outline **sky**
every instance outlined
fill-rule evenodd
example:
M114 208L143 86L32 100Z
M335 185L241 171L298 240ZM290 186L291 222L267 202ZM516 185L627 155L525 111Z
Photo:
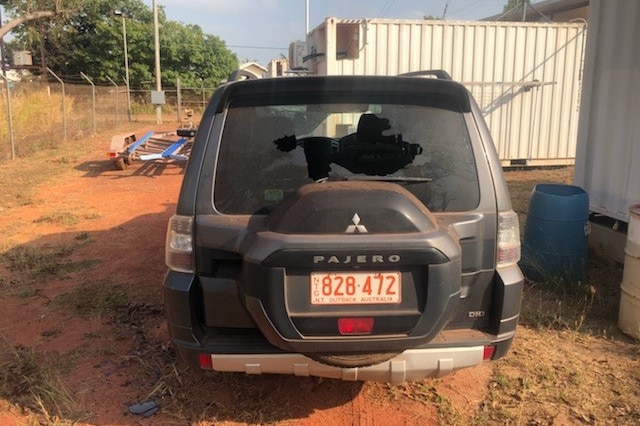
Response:
M288 47L291 42L305 39L306 15L306 0L157 0L157 4L165 8L167 19L184 23L199 25L205 33L217 36L236 54L240 62L253 61L265 65L272 59L288 55ZM421 19L429 15L450 20L475 20L501 13L508 0L309 0L309 29L312 30L319 25L328 17L345 19L384 18L391 19ZM143 0L151 8L153 0Z

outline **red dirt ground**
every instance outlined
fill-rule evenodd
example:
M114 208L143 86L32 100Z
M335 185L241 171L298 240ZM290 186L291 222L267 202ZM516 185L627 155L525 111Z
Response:
M79 159L63 177L38 189L32 204L5 210L0 218L0 229L20 228L11 238L11 244L47 247L75 245L71 260L96 259L98 263L85 271L41 283L35 296L23 298L5 295L1 297L0 333L12 346L21 345L32 349L42 356L55 354L68 356L72 360L68 373L63 376L63 386L86 414L79 423L88 425L247 424L243 418L232 418L228 415L213 418L193 412L210 403L220 407L248 400L237 395L237 389L246 380L249 394L263 399L264 423L307 425L360 425L439 424L436 403L413 398L394 399L393 394L402 394L402 389L376 384L345 383L326 380L271 376L250 377L234 374L229 380L236 384L225 385L225 379L217 379L209 384L206 379L195 382L196 390L188 383L194 376L182 372L175 375L181 386L153 394L181 399L172 393L183 392L198 396L197 405L171 403L166 409L161 400L159 413L147 419L128 413L127 407L146 398L151 390L144 358L171 360L173 356L162 314L161 282L164 272L163 252L166 223L172 213L183 175L183 167L178 164L152 163L136 164L124 171L116 170L104 155L108 141L94 141L96 148L89 156ZM107 318L81 317L51 304L55 297L87 282L98 283L107 282L120 284L137 304L130 313L133 318L144 317L144 329L134 327L114 332L114 326ZM492 373L492 367L487 365L459 372L444 379L424 382L426 387L434 387L460 412L468 412L471 417L484 396ZM14 405L0 407L0 425L22 424L33 419ZM80 219L71 226L41 220L45 215L68 211ZM285 414L273 414L278 408L278 401L269 396L272 391L287 405ZM79 234L88 235L87 241L79 242Z

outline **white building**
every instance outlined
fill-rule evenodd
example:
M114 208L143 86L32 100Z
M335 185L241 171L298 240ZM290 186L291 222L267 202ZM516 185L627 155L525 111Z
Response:
M364 19L350 20L328 18L307 35L308 52L303 62L313 75L396 75L419 70L442 69L448 72L454 80L462 82L472 93L483 111L492 134L501 160L504 166L535 165L560 165L573 164L575 160L583 57L586 34L586 23L538 23L508 22Z

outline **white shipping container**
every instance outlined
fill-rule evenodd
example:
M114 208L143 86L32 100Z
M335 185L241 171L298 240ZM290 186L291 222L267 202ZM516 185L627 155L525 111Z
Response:
M546 165L573 164L575 159L580 93L581 75L586 29L584 23L554 24L474 21L470 22L423 20L392 20L376 19L346 20L327 18L322 24L309 33L307 39L308 52L304 65L317 75L395 75L419 70L442 69L448 72L454 80L461 82L471 91L483 112L504 165Z
M640 51L640 32L637 27L640 20L640 3L636 0L619 0L615 2L591 0L590 31L587 43L587 52L585 66L584 96L581 108L575 175L575 183L587 191L590 198L590 210L628 223L630 206L640 203Z

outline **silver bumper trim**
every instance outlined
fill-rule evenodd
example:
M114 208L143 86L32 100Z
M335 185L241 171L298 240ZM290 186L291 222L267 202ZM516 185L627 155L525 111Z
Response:
M299 376L313 376L339 379L347 381L375 381L396 384L400 384L406 381L415 381L430 377L443 377L457 370L478 365L483 362L484 346L473 347L414 349L408 350L387 361L372 366L351 368L342 368L329 366L315 361L303 355L294 353L257 355L253 354L211 354L213 370L223 372L243 372L249 374L289 374Z

